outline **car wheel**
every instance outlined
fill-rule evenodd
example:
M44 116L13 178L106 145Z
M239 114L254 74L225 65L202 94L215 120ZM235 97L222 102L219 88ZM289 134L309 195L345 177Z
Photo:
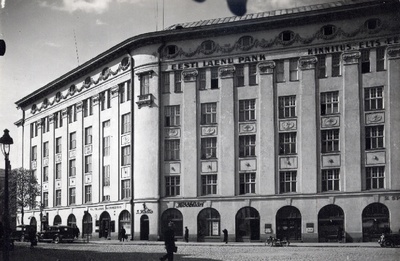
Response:
M58 236L54 239L54 243L57 244L61 242L61 240L59 236Z
M385 247L393 247L393 242L390 240L386 240L384 243Z

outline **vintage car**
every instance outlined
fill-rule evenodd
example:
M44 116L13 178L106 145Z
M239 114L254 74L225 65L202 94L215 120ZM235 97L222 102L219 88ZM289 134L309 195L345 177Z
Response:
M31 231L32 234L31 230L33 230L33 234L37 235L36 234L36 226L30 225L18 225L14 231L12 231L11 238L17 241L21 241L22 242L31 240L29 235Z
M382 235L378 241L381 247L393 247L397 245L400 245L400 234L382 234Z
M49 226L47 230L38 233L38 241L41 242L53 242L57 244L57 243L66 242L73 242L75 237L74 230L74 228L67 226L58 225L56 226Z

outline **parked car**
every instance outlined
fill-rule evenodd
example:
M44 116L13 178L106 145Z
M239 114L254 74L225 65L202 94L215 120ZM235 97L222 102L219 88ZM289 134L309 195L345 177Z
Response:
M74 230L74 228L67 226L57 225L59 226L49 226L47 230L38 233L38 241L41 242L52 242L56 243L65 242L73 242L75 237Z
M378 242L379 243L381 247L393 247L397 245L400 245L400 234L382 234Z
M29 236L29 232L32 230L34 230L34 234L36 234L36 226L30 225L18 225L14 231L12 231L11 238L17 241L22 241L20 242L28 241L30 240Z

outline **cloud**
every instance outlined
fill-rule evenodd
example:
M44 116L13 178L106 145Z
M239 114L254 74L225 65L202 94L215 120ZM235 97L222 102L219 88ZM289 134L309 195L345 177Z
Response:
M5 8L5 4L6 0L1 0L1 1L0 5L3 10Z
M61 45L53 42L46 42L44 43L46 46L58 48L62 46Z
M136 3L142 0L41 0L40 4L41 6L67 12L72 13L76 11L82 11L88 13L96 13L100 14L105 12L109 9L110 5L114 3L114 2L119 3L127 2L130 3ZM2 0L0 1L6 1Z
M96 25L105 25L107 24L99 19L96 20Z

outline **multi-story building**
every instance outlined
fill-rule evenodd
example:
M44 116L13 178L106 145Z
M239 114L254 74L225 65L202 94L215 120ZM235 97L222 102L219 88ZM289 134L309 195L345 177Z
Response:
M348 0L337 2L175 25L161 31L139 35L119 44L16 102L22 113L22 118L18 123L23 141L23 166L34 171L42 186L41 209L26 210L25 222L39 225L40 215L44 224L65 224L79 226L83 236L102 237L115 237L122 225L134 239L157 240L168 222L173 220L177 236L183 236L183 227L189 227L192 240L202 241L219 240L223 229L228 229L230 240L242 241L261 240L271 236L292 240L315 241L337 240L343 236L348 240L374 240L383 232L400 230L400 40L399 1Z

